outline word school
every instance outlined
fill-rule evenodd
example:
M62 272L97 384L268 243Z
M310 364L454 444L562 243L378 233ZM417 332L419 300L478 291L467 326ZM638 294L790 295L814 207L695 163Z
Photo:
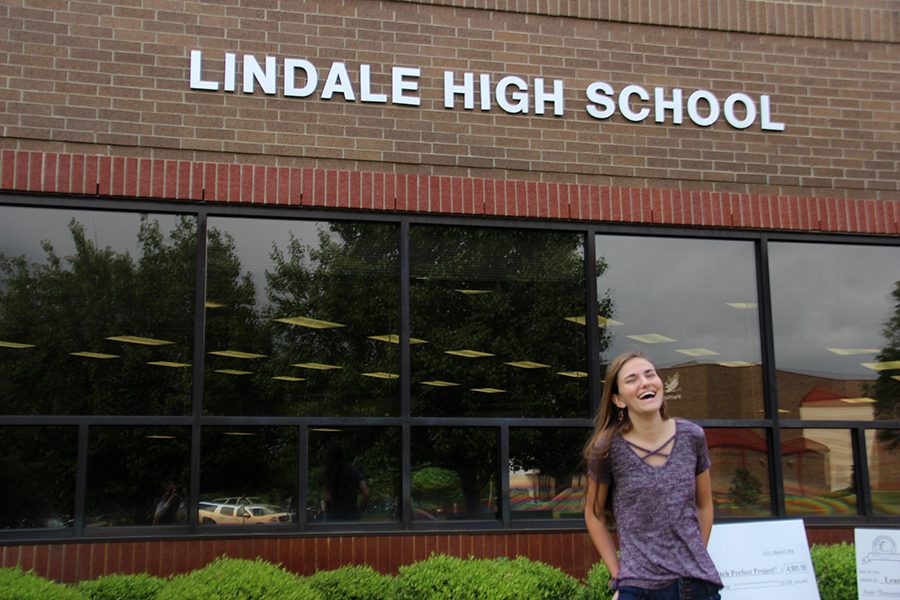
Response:
M652 116L654 122L681 125L687 119L697 126L708 127L722 119L735 129L746 129L758 122L761 130L784 131L786 125L772 120L770 96L761 95L756 99L745 93L734 92L722 100L709 90L695 90L686 96L681 88L666 89L658 86L651 92L639 85L627 85L618 90L606 82L596 81L586 86L584 110L592 119L605 120L619 114L630 122L643 122ZM421 106L419 81L421 68L392 66L379 87L389 93L374 92L372 66L360 63L355 79L344 62L332 62L321 86L318 67L306 59L284 57L280 64L275 56L266 56L261 64L254 55L244 54L241 61L242 93L253 94L257 88L267 95L281 94L285 97L304 98L316 95L324 101L341 95L344 101L415 106ZM563 80L555 79L549 82L537 76L530 81L516 76L505 76L493 83L490 74L446 71L443 75L443 104L444 108L489 111L496 106L506 113L563 116L565 112L565 86ZM222 73L222 81L204 79L205 65L202 50L192 50L190 60L190 90L237 92L238 59L235 53L224 53L224 63L213 72Z

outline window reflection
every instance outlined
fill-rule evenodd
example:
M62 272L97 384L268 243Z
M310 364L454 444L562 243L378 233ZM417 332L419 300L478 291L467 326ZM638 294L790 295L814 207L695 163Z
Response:
M69 528L73 523L77 429L73 427L33 426L5 426L0 428L3 449L0 453L0 480L3 492L0 496L0 529Z
M188 427L119 427L95 426L90 428L88 463L88 484L86 506L86 527L187 524L188 491L190 471L190 432Z
M192 218L161 215L0 207L0 414L135 414L178 415L188 413L193 316L196 221Z
M420 521L467 519L497 519L499 514L498 464L499 430L492 428L435 427L431 428L412 428L412 478L411 483L413 511L412 519Z
M602 361L607 361L624 351L637 349L645 352L661 370L669 414L689 418L758 418L763 416L762 385L754 245L748 242L599 235L597 240L599 320Z
M706 428L705 432L712 465L710 471L712 483L715 514L721 516L769 516L771 512L771 501L767 442L764 430L744 428Z
M577 428L510 428L510 460L509 469L510 491L510 506L513 518L583 518L585 471L581 457L581 449L590 433L589 430Z
M545 417L588 416L586 345L583 318L585 311L583 237L577 234L527 231L423 226L410 229L410 293L413 414L429 416L526 416Z
M234 525L257 524L284 525L296 519L296 509L298 436L296 428L279 427L204 427L201 438L201 481L198 519L201 525Z
M809 420L900 420L900 260L900 247L862 247L842 245L771 243L769 249L779 408L784 416Z
M848 430L807 428L803 429L783 429L781 433L781 455L784 485L786 511L788 515L800 515L815 516L857 514L857 507L855 474L850 434Z
M398 229L393 225L214 218L209 220L205 408L211 414L320 415L389 415L398 412L399 340Z
M313 522L370 521L390 521L399 519L400 495L400 432L399 428L315 427L310 430L309 476L307 519Z
M866 432L867 452L873 511L875 515L888 516L900 516L900 430L894 429L870 430Z

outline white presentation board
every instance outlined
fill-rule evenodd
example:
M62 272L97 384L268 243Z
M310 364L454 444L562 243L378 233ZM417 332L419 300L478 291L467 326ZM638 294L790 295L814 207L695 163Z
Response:
M796 519L713 525L708 549L725 586L721 593L722 600L820 600L803 521Z
M857 528L855 532L855 542L858 595L858 599L879 598L893 598L900 599L900 529L865 529Z

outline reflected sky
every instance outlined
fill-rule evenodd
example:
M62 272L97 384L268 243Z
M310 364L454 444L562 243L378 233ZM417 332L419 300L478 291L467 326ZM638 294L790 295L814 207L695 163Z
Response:
M839 355L827 349L881 350L886 342L882 331L887 320L892 316L894 305L891 293L900 277L900 248L839 245L784 243L770 243L769 249L776 359L778 369L850 379L875 379L878 373L860 364L876 360L876 352Z
M45 262L46 254L42 247L43 241L49 241L59 257L73 256L75 249L69 225L73 219L84 226L85 237L101 249L109 247L118 252L126 252L134 259L142 254L138 238L141 222L140 213L130 213L76 210L47 209L26 207L5 206L0 208L0 251L9 256L26 256L30 262ZM166 214L152 213L152 218L159 222L161 231L166 235L175 228L178 216Z
M230 235L234 242L237 255L241 260L242 273L249 273L255 287L256 305L259 309L265 309L268 305L266 290L265 272L272 269L272 250L276 247L286 254L292 235L306 245L317 246L318 235L320 230L328 231L327 224L313 221L305 221L235 218L210 218L207 225L210 230L217 229ZM311 262L304 263L310 267Z
M729 362L741 361L758 364L760 359L756 279L753 242L701 240L602 235L597 237L597 255L609 265L597 282L598 294L601 299L608 294L612 301L613 311L612 319L623 324L611 324L608 328L613 340L603 358L608 361L625 350L643 350L660 368L692 362ZM656 334L651 339L642 336Z

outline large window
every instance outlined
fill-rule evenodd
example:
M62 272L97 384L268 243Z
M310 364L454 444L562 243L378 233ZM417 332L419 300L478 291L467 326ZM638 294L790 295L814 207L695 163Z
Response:
M510 429L510 449L509 476L511 517L515 519L583 519L584 505L585 471L582 464L581 451L591 430L580 428L552 428L517 427Z
M764 412L754 245L748 242L598 235L596 244L597 258L598 328L603 362L627 350L642 350L662 370L668 414L694 419L723 418L735 419L761 418Z
M454 520L497 520L500 516L499 462L499 437L497 428L453 427L433 427L413 429L411 455L413 459L411 485L411 496L413 509L412 518L417 521Z
M310 429L310 465L307 491L307 517L311 523L372 522L398 521L401 515L401 481L400 477L401 433L397 427L317 427Z
M147 203L147 211L101 209L71 202L59 207L0 205L0 482L0 539L186 535L285 534L366 531L583 527L585 475L580 452L591 430L606 366L620 351L643 350L662 370L669 415L698 421L706 431L717 520L795 516L827 523L897 523L900 502L900 243L829 237L819 244L799 236L745 233L703 238L694 230L643 230L572 223L543 224L398 216L288 211Z
M852 423L896 422L900 417L900 248L864 246L786 243L769 243L773 325L779 413L785 418ZM869 429L862 444L869 462L865 465L853 450L850 430L825 428L820 425L782 431L782 457L787 514L817 515L856 514L861 507L857 497L861 471L868 467L872 512L877 515L900 515L900 493L889 477L896 462L897 443L894 429Z
M3 450L0 454L0 479L3 483L3 492L0 496L0 529L70 528L74 523L77 432L76 427L46 426L2 426L0 432Z
M188 519L188 489L190 478L190 429L186 427L141 427L93 426L90 430L86 511L86 527L95 527L187 524Z
M583 237L579 234L498 229L419 226L410 230L410 304L412 371L412 412L418 416L588 417L586 337L582 323L585 312Z
M296 494L298 487L298 439L296 427L238 427L205 427L202 432L200 501L198 505L198 519L201 525L289 525L296 517Z
M710 470L715 510L717 517L758 516L768 516L772 514L771 496L766 431L761 429L747 428L718 428L706 427L705 432L712 466Z
M75 414L181 415L190 413L191 363L196 252L196 218L166 215L30 208L2 206L0 210L0 414L66 415Z
M394 225L301 221L210 218L207 255L205 411L211 415L394 415L398 414L399 342L399 229Z

